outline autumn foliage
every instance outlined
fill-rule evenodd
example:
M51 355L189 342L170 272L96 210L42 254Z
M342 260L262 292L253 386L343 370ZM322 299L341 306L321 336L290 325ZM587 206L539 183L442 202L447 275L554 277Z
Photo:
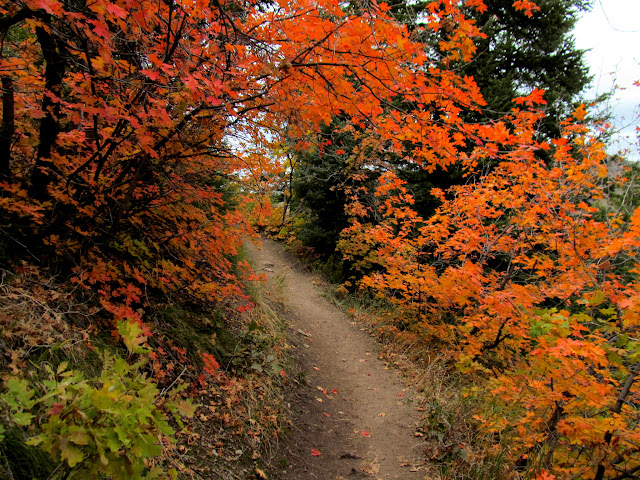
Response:
M460 370L487 378L471 394L482 396L486 409L475 416L483 429L510 443L512 460L550 468L559 478L603 474L606 467L621 471L635 467L635 445L638 440L632 386L637 372L637 346L632 338L637 327L635 317L638 284L633 275L637 267L635 230L636 214L628 224L618 212L607 213L602 179L608 176L602 144L589 136L589 129L578 122L583 114L581 109L564 125L564 137L547 146L524 134L512 135L507 130L490 145L477 148L475 152L488 157L504 150L502 162L491 173L441 196L443 204L434 217L422 220L411 208L411 197L394 173L384 174L375 192L382 221L374 225L362 225L355 214L352 227L344 234L343 249L363 263L377 265L377 273L367 274L360 283L400 306L414 331L449 350ZM518 132L531 132L537 114L528 110L514 111L510 120ZM553 151L553 163L548 166L535 155L539 149Z
M192 301L217 300L239 293L230 273L229 255L234 254L247 230L245 220L224 196L229 183L269 169L274 162L264 156L274 135L287 130L293 136L313 129L339 112L352 117L354 124L377 124L392 143L411 138L429 138L429 148L422 148L421 162L447 164L454 161L455 144L460 142L446 125L456 122L456 109L482 102L471 79L460 79L452 72L432 67L421 45L411 41L406 31L383 16L384 6L364 5L346 13L337 3L225 4L214 2L84 1L32 0L3 4L0 26L5 39L0 67L7 95L3 128L10 133L11 147L2 160L4 181L2 204L6 224L16 226L21 233L12 233L5 248L23 244L24 250L44 249L46 258L63 257L80 285L101 291L101 304L117 318L142 318L137 309L144 302L142 290L168 292L178 289ZM469 24L461 24L450 41L441 43L447 58L469 58L473 51L472 36L480 34ZM416 99L423 108L407 115L382 116L384 102L399 94ZM429 103L447 111L449 119L439 126L432 119ZM436 14L455 15L455 8L447 2L431 6L437 28Z
M362 186L348 190L351 227L343 233L342 252L363 268L360 285L393 302L405 313L410 329L450 352L459 369L479 378L474 394L485 399L486 409L477 412L478 426L508 444L510 462L551 478L616 478L639 469L636 394L633 385L638 368L637 318L640 307L637 249L640 244L640 212L628 219L612 210L602 183L609 179L604 146L592 135L582 106L562 126L563 138L540 141L535 128L544 116L544 91L535 89L519 98L500 122L465 123L461 112L481 112L485 101L472 78L459 76L454 65L472 60L481 30L464 16L464 8L484 9L482 0L435 0L425 5L423 29L432 33L430 46L388 15L389 5L377 2L166 0L17 0L0 2L0 73L3 89L3 113L0 131L0 247L8 263L22 259L47 266L93 296L96 309L111 327L126 319L139 323L148 337L154 333L148 310L157 299L183 305L215 305L234 310L250 310L240 279L251 275L247 264L233 261L245 237L253 235L251 220L263 226L273 212L269 199L283 169L283 144L300 151L312 146L316 133L337 115L344 120L340 129L359 141L350 159L356 181L374 170L381 173L374 192ZM463 167L470 182L440 194L442 205L433 218L421 218L412 208L412 198L388 160L392 156L430 171L455 165ZM211 354L202 351L206 371L214 376L221 366ZM516 1L514 7L530 17L538 10L534 2Z

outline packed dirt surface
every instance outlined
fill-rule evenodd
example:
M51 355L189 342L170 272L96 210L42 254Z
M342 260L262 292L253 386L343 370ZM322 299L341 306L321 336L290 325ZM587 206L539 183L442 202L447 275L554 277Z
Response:
M411 405L411 391L402 383L397 372L378 359L378 348L374 340L324 297L316 287L312 276L307 272L275 242L265 239L259 247L248 245L249 253L257 271L265 273L271 281L283 280L288 322L291 340L296 349L305 379L289 400L294 414L292 435L287 444L287 462L280 475L281 480L331 480L360 478L409 480L426 478L422 466L422 441L415 436L417 416Z

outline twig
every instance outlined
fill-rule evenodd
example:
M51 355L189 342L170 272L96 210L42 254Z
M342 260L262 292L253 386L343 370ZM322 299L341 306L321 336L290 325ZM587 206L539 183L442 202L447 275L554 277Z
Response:
M157 399L163 397L166 392L172 388L185 372L187 368L187 366L185 366L180 374L175 378L171 384L161 391L157 398L152 403L156 404Z

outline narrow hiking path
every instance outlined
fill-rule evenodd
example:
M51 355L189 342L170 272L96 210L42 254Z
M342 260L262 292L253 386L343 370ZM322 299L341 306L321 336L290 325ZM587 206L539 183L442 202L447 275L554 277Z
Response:
M423 444L414 434L417 420L416 412L410 405L411 393L400 380L397 371L389 368L379 359L376 342L316 290L312 276L301 269L298 262L273 241L264 240L261 246L248 245L249 253L257 270L266 273L268 279L283 279L289 328L302 370L306 373L306 382L300 386L291 399L294 425L291 440L288 444L288 464L279 477L283 480L296 480L309 479L332 480L359 478L410 480L426 478L421 466Z

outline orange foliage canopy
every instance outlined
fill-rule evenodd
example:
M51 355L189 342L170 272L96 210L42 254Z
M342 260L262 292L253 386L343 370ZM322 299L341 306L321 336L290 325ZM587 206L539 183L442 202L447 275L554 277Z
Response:
M0 32L5 40L0 58L0 76L10 82L15 103L4 111L12 147L2 154L3 191L0 203L7 225L27 219L33 227L18 229L30 239L14 239L39 255L64 257L80 285L99 291L101 304L117 318L142 318L143 291L176 292L194 302L229 298L240 294L229 260L249 231L244 214L225 199L225 189L239 178L259 179L280 166L264 153L284 130L294 136L314 130L338 113L351 117L354 124L376 126L386 142L396 145L413 139L425 147L415 160L429 167L434 164L446 165L455 161L457 111L483 103L473 81L437 67L420 43L413 42L406 29L385 16L386 5L366 4L344 12L338 2L220 2L216 0L104 0L68 2L57 0L19 0L0 4ZM473 51L472 36L480 34L471 22L460 21L440 45L446 58L469 58ZM438 1L429 7L433 29L441 17L461 17L452 1ZM409 115L397 110L391 115L382 115L393 98L401 95L420 106ZM434 121L432 111L448 111L447 118Z

